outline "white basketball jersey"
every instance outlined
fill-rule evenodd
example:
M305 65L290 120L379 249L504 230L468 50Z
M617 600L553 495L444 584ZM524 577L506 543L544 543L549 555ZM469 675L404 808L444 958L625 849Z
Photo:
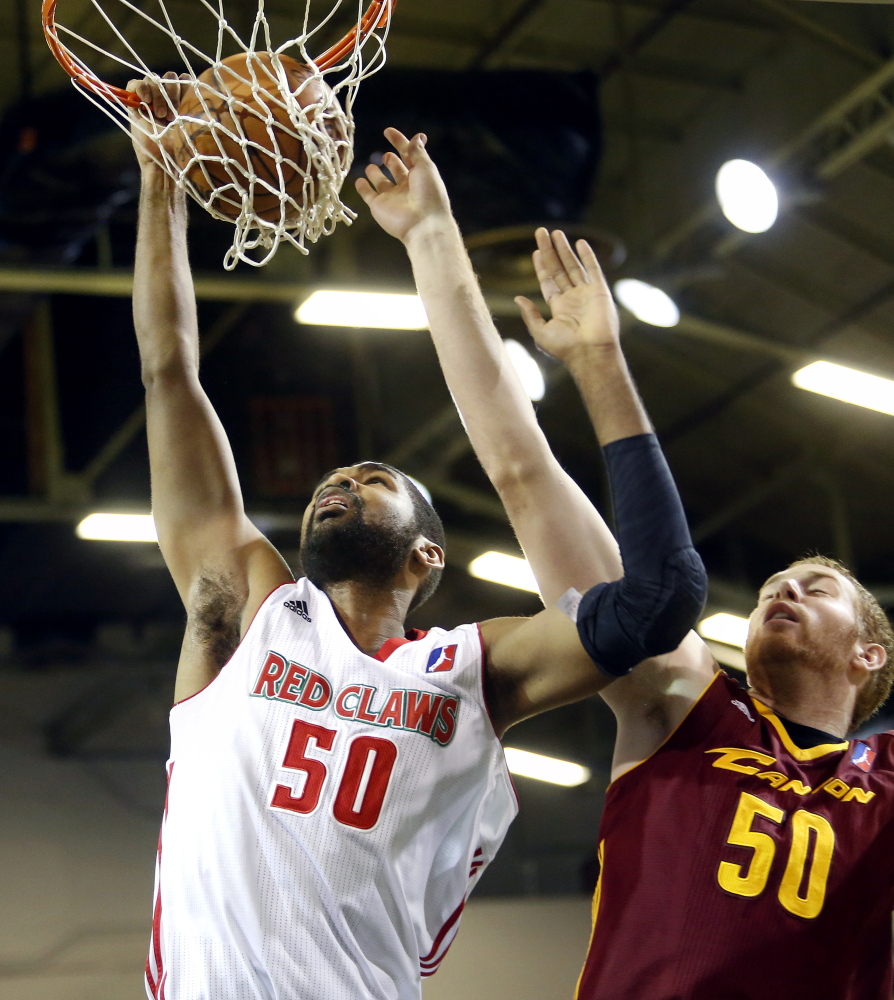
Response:
M279 588L266 599L233 657L208 687L172 708L168 791L158 853L153 931L145 978L152 1000L407 1000L420 997L420 977L434 973L453 939L466 897L496 852L518 808L501 747L487 713L482 690L483 649L477 625L431 631L414 640L390 639L375 658L360 652L341 625L327 596L306 579Z

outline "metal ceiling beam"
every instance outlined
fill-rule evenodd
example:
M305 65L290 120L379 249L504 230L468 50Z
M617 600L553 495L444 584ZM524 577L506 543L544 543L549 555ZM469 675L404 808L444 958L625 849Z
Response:
M106 270L84 267L57 268L51 267L12 267L0 266L0 292L82 295L102 297L131 297L133 289L133 274L131 270L119 269ZM286 281L234 277L224 273L212 274L198 272L193 275L196 297L201 300L241 302L276 302L296 304L304 299L324 282L311 285ZM496 315L518 316L518 310L511 295L490 293L486 296L489 309ZM325 282L326 287L347 287L343 281ZM349 285L353 290L363 285L362 281ZM369 286L370 290L381 291L382 286ZM409 291L404 287L394 290Z
M698 7L681 12L680 16L699 21L703 21L770 34L775 34L778 30L772 20L753 16L742 12L745 8L741 5L735 8L717 3L701 4ZM660 10L661 5L653 0L622 0L623 6L656 12ZM610 6L617 0L588 0L594 6Z
M875 69L884 62L882 57L859 46L855 43L791 6L783 0L753 0L780 20L792 26L802 34L821 44L840 55L868 69Z
M538 10L543 6L546 0L521 0L521 2L505 21L498 27L496 31L481 47L468 64L467 69L472 70L478 70L484 68L491 59Z
M878 70L834 104L791 140L780 147L766 159L767 166L782 172L788 171L796 173L800 179L812 177L822 181L829 181L885 143L894 130L894 59L890 59ZM721 216L716 200L712 199L656 242L655 251L657 257L666 258L674 249L708 223ZM735 235L727 244L726 252L748 238Z
M656 37L679 15L693 4L696 0L671 0L663 8L656 12L656 16L636 30L626 43L599 68L599 75L603 82L628 64L628 62Z

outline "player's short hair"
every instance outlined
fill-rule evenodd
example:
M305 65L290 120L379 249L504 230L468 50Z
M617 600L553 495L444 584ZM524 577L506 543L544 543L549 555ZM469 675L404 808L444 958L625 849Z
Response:
M789 564L789 568L801 565L820 565L834 570L851 582L856 592L856 609L860 640L877 643L885 649L887 656L884 666L870 675L869 679L857 695L850 726L851 731L856 730L877 712L886 700L894 683L894 632L886 614L875 597L860 583L843 563L828 556L814 555L801 558Z
M446 551L446 541L444 528L441 519L430 502L426 499L412 480L404 473L392 466L383 463L383 467L403 482L413 504L415 527L420 534ZM420 584L408 610L413 611L431 597L439 585L443 572L440 568L431 570L425 580Z

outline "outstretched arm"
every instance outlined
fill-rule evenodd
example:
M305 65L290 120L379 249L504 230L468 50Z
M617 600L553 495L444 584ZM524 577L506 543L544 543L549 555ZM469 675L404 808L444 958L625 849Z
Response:
M638 668L606 688L603 695L619 719L614 768L616 774L648 756L677 725L718 668L710 653L692 629L707 591L704 570L692 546L678 494L626 364L620 345L619 327L609 291L594 254L585 241L579 241L575 255L563 233L538 230L534 264L553 318L546 322L529 299L517 299L530 332L541 347L564 362L577 382L604 454L611 488L625 574L622 580L595 587L584 596L578 612L578 633L594 660L618 675Z
M258 607L271 590L292 578L279 554L246 517L231 449L223 429L198 379L199 345L196 307L187 251L187 207L183 193L153 160L151 144L135 129L134 138L142 179L134 284L134 319L145 386L153 511L161 550L187 612L187 624L174 698L181 701L209 683L229 657ZM167 104L150 83L133 81L131 85L162 122L167 116ZM172 93L181 85L171 80Z
M384 162L396 183L392 183L377 166L370 166L356 186L381 227L405 243L445 378L480 462L500 495L522 547L534 571L545 605L550 606L572 586L582 591L602 581L615 579L621 575L621 565L614 539L590 501L556 461L537 422L535 414L491 318L450 210L447 193L420 135L410 141L394 128L385 132L399 154L388 153Z

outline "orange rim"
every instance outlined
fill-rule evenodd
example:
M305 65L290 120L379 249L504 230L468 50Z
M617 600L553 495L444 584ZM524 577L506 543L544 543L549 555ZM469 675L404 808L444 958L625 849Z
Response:
M135 93L106 83L80 64L58 37L55 20L55 13L58 0L42 0L42 19L44 34L50 49L61 66L78 85L98 96L113 100L127 107L136 108L143 103ZM371 0L358 25L354 26L343 38L313 61L319 70L325 70L337 64L359 43L363 42L374 31L387 25L397 0Z

